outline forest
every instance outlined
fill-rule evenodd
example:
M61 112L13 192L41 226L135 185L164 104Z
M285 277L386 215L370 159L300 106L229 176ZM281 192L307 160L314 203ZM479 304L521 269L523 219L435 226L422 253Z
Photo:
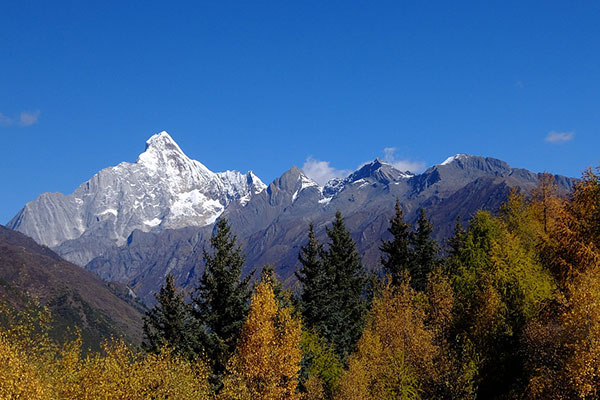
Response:
M34 304L22 311L3 305L0 309L0 399L9 399L349 399L597 399L600 391L600 169L587 169L568 195L559 194L550 174L543 174L537 189L526 195L513 190L497 213L478 211L464 227L458 218L453 236L441 245L431 238L433 227L422 209L414 227L404 222L402 205L397 202L395 215L389 221L389 238L380 243L380 269L366 269L340 212L328 228L326 242L317 240L312 224L298 256L297 286L287 287L278 282L272 266L263 266L253 274L242 277L243 254L226 219L219 219L209 248L204 253L204 271L193 294L181 292L169 274L144 320L144 342L138 347L116 338L105 343L101 352L87 352L75 328L67 341L58 344L48 336L50 312Z

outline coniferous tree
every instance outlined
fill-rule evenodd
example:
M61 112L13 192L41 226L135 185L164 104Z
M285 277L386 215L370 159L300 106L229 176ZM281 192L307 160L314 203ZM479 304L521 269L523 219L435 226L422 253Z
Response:
M330 308L332 305L332 291L333 277L330 272L326 269L322 258L323 252L323 247L316 238L314 230L314 225L310 223L308 235L309 240L306 246L301 247L298 258L302 266L296 273L297 278L302 284L302 292L300 296L300 308L304 321L307 326L317 328L321 334L327 337L331 337L329 320L330 316Z
M456 218L455 226L454 235L447 240L448 252L451 256L458 257L461 249L464 245L466 235L466 231L461 221L461 215Z
M417 228L413 238L413 259L410 268L411 284L416 290L423 291L426 285L427 276L434 268L437 262L437 255L439 251L439 247L437 243L431 236L433 232L433 225L427 220L424 209L420 208L419 215L417 222Z
M395 215L390 221L390 226L387 230L393 235L393 239L389 241L383 241L379 249L385 254L381 256L381 262L385 271L391 278L393 284L398 285L405 270L409 268L412 261L411 240L411 233L409 225L403 219L403 211L401 207L400 202L396 199Z
M332 278L330 311L328 319L324 322L324 326L320 333L327 339L334 343L338 355L344 360L353 351L356 343L360 337L364 323L364 315L365 309L364 294L366 282L366 278L359 253L349 231L346 228L341 214L338 210L332 227L326 230L330 242L329 247L323 254L325 268Z
M224 371L228 358L233 352L248 310L248 303L251 293L248 283L252 274L241 280L242 267L245 260L240 247L236 244L237 238L232 232L226 219L221 219L217 222L216 231L209 241L214 251L212 255L204 250L205 269L200 280L196 295L193 300L194 306L194 315L202 327L200 334L201 346L213 363L214 372L217 377Z
M173 276L168 273L165 283L155 297L158 303L150 310L145 315L143 328L146 340L142 343L145 350L154 353L159 354L164 346L168 346L177 353L188 358L193 358L196 354L196 346L194 334L194 324L190 314L190 308L185 302L182 294L176 290Z

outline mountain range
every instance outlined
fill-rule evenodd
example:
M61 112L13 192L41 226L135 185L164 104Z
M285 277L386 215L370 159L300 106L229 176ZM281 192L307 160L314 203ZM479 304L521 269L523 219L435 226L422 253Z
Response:
M399 170L379 159L365 164L345 178L331 180L322 187L295 166L266 186L251 170L245 174L235 171L213 172L199 162L189 158L165 131L151 137L136 163L123 163L100 171L71 194L45 193L29 203L6 225L33 238L38 243L49 247L64 258L97 274L105 280L123 283L146 304L153 304L153 295L163 283L167 273L172 273L181 287L192 291L203 268L203 255L217 218L227 218L238 237L246 256L245 273L268 264L273 264L280 278L292 285L299 248L305 243L309 223L314 223L317 236L324 241L326 226L331 223L336 211L341 211L368 268L378 268L380 241L385 237L396 199L400 201L408 223L415 222L418 208L425 208L435 227L434 236L441 241L450 235L457 217L466 221L478 209L496 211L512 188L527 193L537 186L541 174L515 168L498 159L460 154L451 157L419 174ZM561 192L571 191L576 179L555 175L555 182Z

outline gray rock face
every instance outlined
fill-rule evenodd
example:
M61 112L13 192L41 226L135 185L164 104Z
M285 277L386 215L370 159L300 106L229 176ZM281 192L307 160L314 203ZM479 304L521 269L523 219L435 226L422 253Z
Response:
M341 211L368 268L378 268L380 239L387 238L389 219L393 214L396 199L400 200L408 223L415 222L418 208L425 208L435 227L435 237L441 241L451 235L456 217L461 216L465 221L479 209L496 211L513 187L527 194L537 185L540 175L526 170L512 168L501 160L461 154L454 156L418 175L400 171L378 159L364 165L344 179L336 179L321 187L295 166L266 187L252 172L245 174L235 172L213 173L200 163L188 158L164 131L148 140L146 150L135 163L122 163L115 167L104 169L70 195L44 194L26 206L11 222L10 226L53 248L62 256L100 275L103 279L125 283L145 302L153 304L153 295L163 283L167 273L172 273L180 286L192 291L203 268L203 250L208 248L215 220L221 217L228 219L246 255L245 273L268 264L274 265L280 279L292 281L299 249L305 243L309 223L314 222L318 238L325 241L325 227L331 223L337 210ZM571 190L575 180L555 175L555 181L563 193Z
M147 231L197 226L211 225L233 200L246 201L267 187L251 172L243 174L233 170L215 174L199 162L188 158L165 131L151 137L146 143L146 149L138 158L136 163L123 163L102 170L68 196L58 193L47 193L27 204L7 226L31 237L39 243L54 248L68 260L83 265L112 247L124 245L133 230Z

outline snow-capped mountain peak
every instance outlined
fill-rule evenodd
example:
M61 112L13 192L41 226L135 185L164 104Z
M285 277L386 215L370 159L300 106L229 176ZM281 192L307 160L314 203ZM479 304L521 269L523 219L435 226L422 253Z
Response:
M76 239L82 236L98 237L121 246L135 229L144 231L192 226L203 226L213 223L230 203L237 199L248 199L265 189L266 185L252 172L244 174L237 171L213 172L201 163L188 157L166 131L151 136L146 142L145 151L139 155L136 163L123 162L116 166L103 169L69 195L65 196L59 193L44 194L34 201L27 204L8 226L31 236L39 243L56 248L66 241ZM84 256L67 258L82 265L98 254L90 252ZM97 248L99 254L103 248Z
M177 158L189 159L173 139L165 130L150 137L146 142L146 149L138 158L137 163L145 165L152 169L156 169L161 161L163 162L172 157Z
M201 163L191 159L183 152L179 146L165 130L149 138L146 142L146 148L144 152L138 156L137 164L141 165L153 172L162 172L172 177L178 177L182 175L188 179L192 179L208 175L213 178L214 173ZM196 175L194 178L188 175Z
M160 150L168 149L175 150L183 154L183 152L176 142L173 139L166 131L162 131L156 134L155 134L149 138L146 142L146 149L151 148L156 148Z
M469 157L469 155L465 154L459 154L461 153L454 155L449 157L440 164L441 165L447 165L457 160L463 160Z

